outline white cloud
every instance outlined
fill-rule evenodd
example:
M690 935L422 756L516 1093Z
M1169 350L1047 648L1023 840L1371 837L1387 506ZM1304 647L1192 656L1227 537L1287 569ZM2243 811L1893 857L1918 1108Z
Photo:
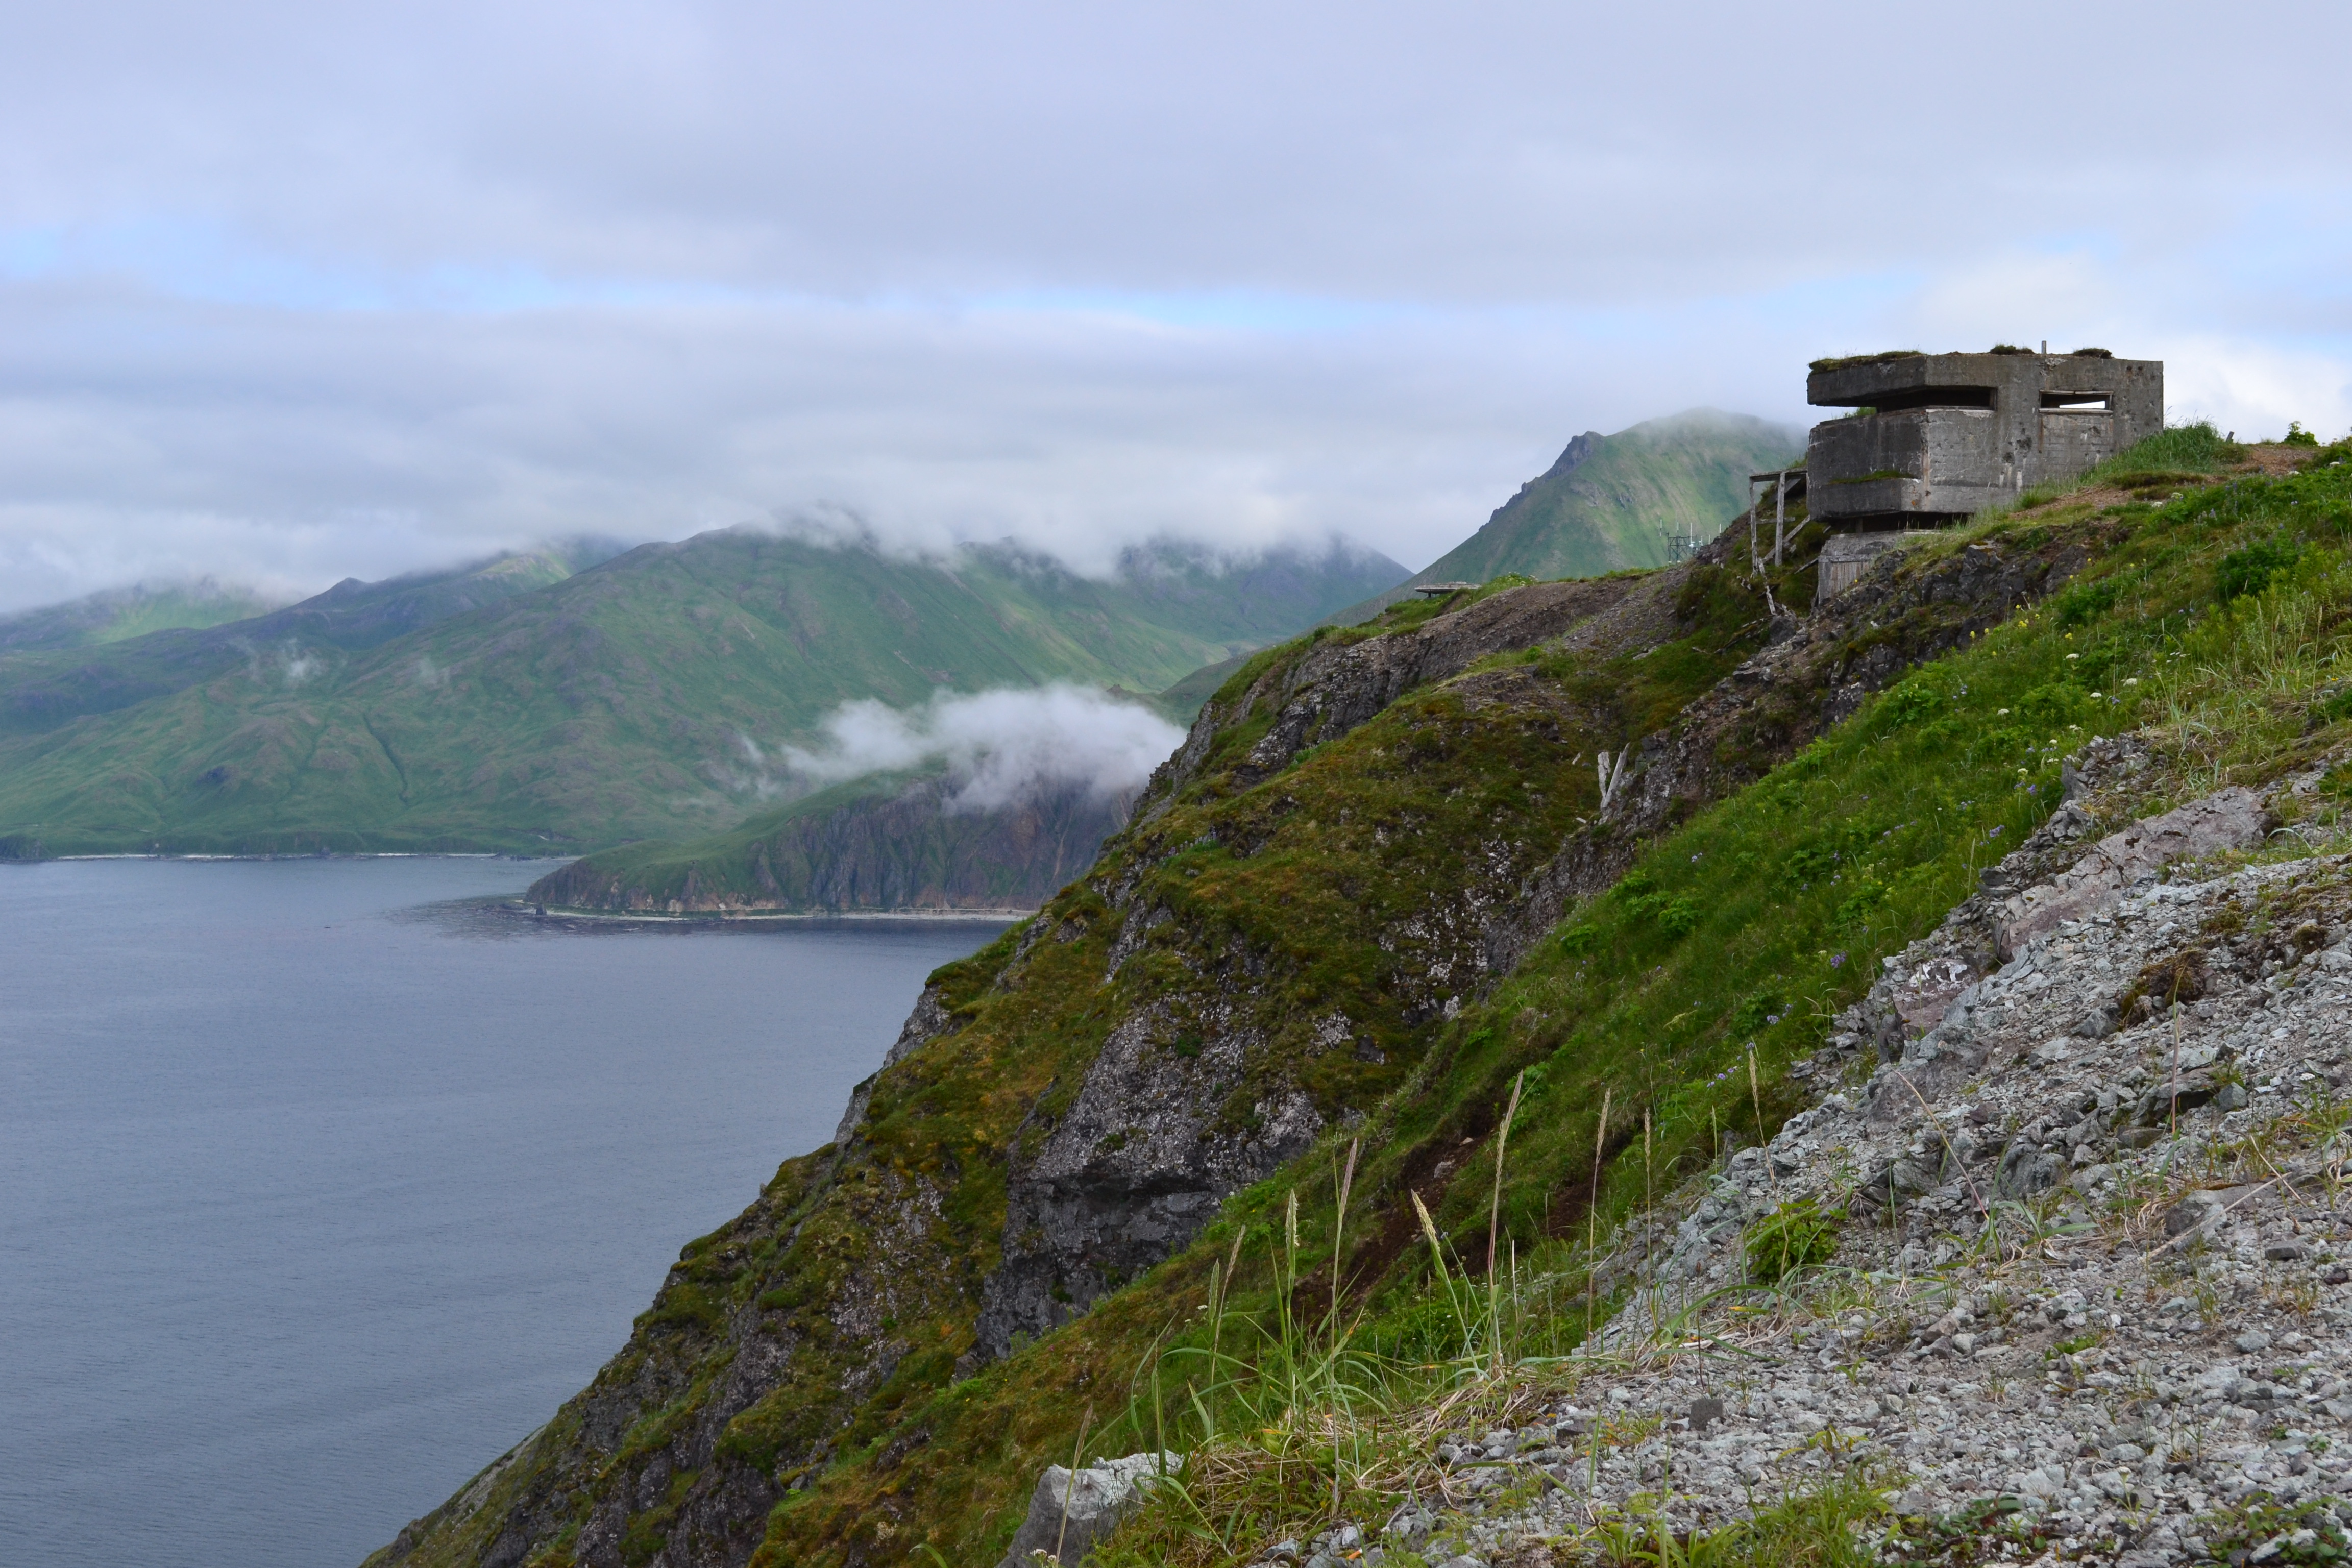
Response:
M2235 30L2185 5L2036 11L2025 31L1877 5L1622 7L1506 1L1465 11L1326 0L1169 8L615 0L425 0L410 6L97 0L16 16L0 84L0 609L173 572L311 589L585 531L646 538L832 508L916 548L1013 535L1088 568L1155 534L1240 547L1341 531L1417 566L1462 539L1571 436L1705 404L1800 421L1803 362L1825 352L2048 340L2168 358L2172 385L2226 427L2352 425L2352 170L2328 150L2352 139L2337 65L2352 46L2352 12L2291 2Z
M845 703L819 726L825 740L814 751L786 747L781 756L790 771L813 783L827 785L871 774L946 763L957 785L950 805L961 811L992 810L1027 797L1040 788L1082 787L1103 798L1135 792L1183 739L1183 731L1144 708L1112 698L1099 690L1057 683L1037 689L1001 689L966 695L940 692L923 708L900 711L873 700Z

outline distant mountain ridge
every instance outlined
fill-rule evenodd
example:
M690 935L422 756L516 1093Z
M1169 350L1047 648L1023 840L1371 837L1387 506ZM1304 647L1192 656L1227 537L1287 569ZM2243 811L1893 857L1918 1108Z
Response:
M179 690L247 665L274 647L321 645L345 652L362 652L438 621L562 581L628 548L616 541L581 541L499 554L442 571L415 573L371 584L349 577L310 599L239 618L188 623L123 639L95 638L87 644L65 640L50 631L47 642L13 650L0 645L0 733L52 729L84 714L110 712ZM68 624L80 607L104 604L110 595L96 595L54 610L29 612L23 619L35 627Z
M280 612L205 631L165 631L104 647L0 655L0 838L16 857L84 852L575 851L730 828L784 784L770 760L778 745L807 742L824 713L854 699L910 708L941 688L968 691L1066 680L1157 691L1197 669L1287 636L1405 575L1398 563L1350 546L1276 550L1240 563L1170 543L1132 550L1112 579L1097 581L1014 545L971 546L940 558L911 560L880 549L742 528L636 548L578 570L558 552L507 557L456 574L382 584L345 584Z
M1609 437L1590 430L1572 438L1553 464L1502 504L1473 536L1396 588L1333 617L1346 625L1361 621L1424 583L1486 582L1511 574L1538 580L1601 575L1614 570L1663 566L1676 558L1676 536L1708 538L1744 509L1748 475L1793 461L1803 451L1803 433L1752 416L1698 408L1636 425Z
M187 582L135 584L92 593L77 599L0 615L0 653L89 647L168 629L201 629L268 613L286 603L285 597L205 576Z

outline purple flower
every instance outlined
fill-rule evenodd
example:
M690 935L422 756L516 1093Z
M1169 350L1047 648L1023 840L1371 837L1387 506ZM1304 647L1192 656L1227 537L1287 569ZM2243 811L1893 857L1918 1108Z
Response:
M1830 962L1832 968L1842 967L1847 956L1844 952L1841 952L1832 955Z

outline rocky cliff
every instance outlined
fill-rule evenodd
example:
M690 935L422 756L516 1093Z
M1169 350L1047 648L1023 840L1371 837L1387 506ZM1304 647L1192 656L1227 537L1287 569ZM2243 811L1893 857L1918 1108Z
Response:
M1803 561L1761 580L1726 540L1691 563L1643 576L1514 588L1297 642L1251 661L1222 689L1089 874L985 952L935 976L886 1068L860 1089L834 1144L790 1163L740 1219L687 1248L624 1352L540 1433L373 1561L384 1564L882 1563L921 1538L974 1561L1003 1544L1048 1444L1066 1441L1074 1405L1118 1372L1152 1297L1126 1289L1184 1249L1233 1196L1282 1170L1324 1135L1463 1069L1458 1017L1475 1006L1551 921L1662 833L1790 756L1909 666L1964 642L2063 579L2108 535L2094 523L1886 562L1858 589L1804 618ZM1394 1148L1429 1170L1439 1130L1420 1122Z
M549 910L677 915L723 915L769 911L1031 911L1083 872L1126 818L1128 801L1079 785L1039 786L1000 806L963 809L956 780L940 773L860 781L751 818L733 830L685 843L648 842L583 858L542 878L524 896Z

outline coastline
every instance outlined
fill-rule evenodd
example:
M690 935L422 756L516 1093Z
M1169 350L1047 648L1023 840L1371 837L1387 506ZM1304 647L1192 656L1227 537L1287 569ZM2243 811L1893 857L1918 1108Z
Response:
M923 908L790 910L699 910L677 912L650 910L619 911L538 904L527 900L503 898L485 906L531 921L680 926L778 923L923 922L979 922L1012 924L1035 916L1036 908L983 908L956 909Z
M398 858L439 859L443 858L497 859L525 861L577 859L579 855L531 856L502 851L310 851L296 853L271 853L121 851L77 853L0 862L29 865L49 862L138 859L165 861L263 861L284 860Z

